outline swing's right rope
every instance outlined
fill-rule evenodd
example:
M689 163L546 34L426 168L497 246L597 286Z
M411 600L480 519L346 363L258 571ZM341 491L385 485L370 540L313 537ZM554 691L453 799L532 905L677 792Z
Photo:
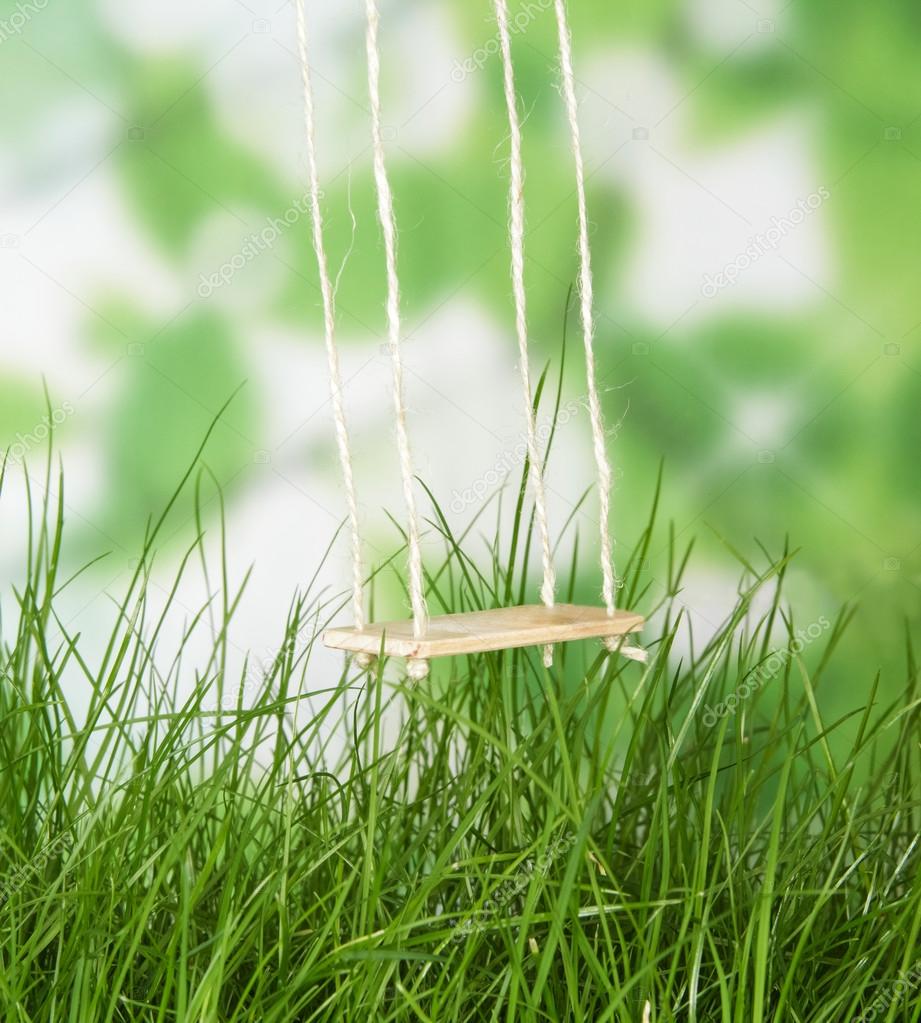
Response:
M413 466L406 421L401 344L400 292L397 265L397 237L393 198L386 167L381 112L379 30L380 17L377 0L366 0L367 31L366 37L369 95L371 108L374 173L378 200L378 212L384 238L387 273L387 304L389 348L392 366L392 385L398 447L404 498L408 516L409 589L413 616L414 633L417 639L426 633L428 615L425 601L419 518L415 499Z
M511 47L507 0L494 0L503 66L505 96L511 137L510 236L512 255L512 273L519 355L519 366L524 397L527 426L527 443L531 482L535 497L535 509L542 554L543 570L542 599L547 608L555 605L555 576L546 504L543 457L538 442L529 362L524 250L525 220L524 179L521 126L518 111ZM552 647L545 647L544 662L549 665L552 659Z
M606 433L598 391L594 347L595 326L594 313L593 282L589 236L584 165L578 117L578 106L575 93L571 37L564 0L554 0L558 27L563 95L569 124L576 171L579 223L581 317L583 328L587 384L594 454L598 479L601 557L603 596L608 614L613 616L616 606L616 575L610 526L610 502L612 486L612 472L606 449Z
M296 5L298 46L303 83L308 171L313 243L318 266L324 318L325 344L330 382L330 390L338 452L348 511L352 567L352 602L355 627L361 630L364 626L362 545L349 435L344 407L341 371L335 336L335 299L324 241L315 137L315 121L313 92L310 71L306 17L304 9L305 0L298 0Z

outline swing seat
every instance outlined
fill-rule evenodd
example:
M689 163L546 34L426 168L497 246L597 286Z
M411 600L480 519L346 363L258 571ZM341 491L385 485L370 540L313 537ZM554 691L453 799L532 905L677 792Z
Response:
M643 628L643 617L631 612L564 604L553 607L522 606L426 618L419 517L414 496L415 480L407 432L401 342L402 337L397 259L397 227L386 164L381 114L378 0L367 0L366 49L378 218L382 227L387 271L387 337L393 365L393 391L397 444L408 517L409 588L415 621L426 625L420 636L410 621L375 623L362 628L330 628L322 636L326 647L353 652L357 665L365 670L378 654L406 659L407 676L415 682L427 677L430 659L527 647L544 647L544 664L551 667L553 646L574 640L601 639L609 653L646 663L646 652L627 643L625 638ZM512 61L507 0L495 0L511 146L511 170L509 188L511 263L519 367L526 417L531 481L543 563L543 593L553 595L552 542L548 526L544 482L544 458L536 424L536 399L529 366L525 264L525 212L522 137ZM575 162L579 220L580 285L590 418L599 484L600 553L606 604L613 604L615 580L609 524L610 467L605 450L606 437L595 371L589 224L569 33L564 4L556 2L560 46L560 67ZM335 334L335 286L330 277L324 242L314 136L314 113L303 4L298 4L298 46L303 75L314 249L320 273L326 344L338 449L349 511L353 562L353 602L361 608L363 570L358 514Z
M324 646L354 653L375 656L382 652L386 656L425 660L436 658L534 646L543 646L584 639L616 639L640 631L645 623L643 617L632 612L618 611L610 617L604 608L561 604L551 608L541 605L529 605L430 617L425 635L415 638L412 621L396 621L370 624L362 628L330 628L323 633Z

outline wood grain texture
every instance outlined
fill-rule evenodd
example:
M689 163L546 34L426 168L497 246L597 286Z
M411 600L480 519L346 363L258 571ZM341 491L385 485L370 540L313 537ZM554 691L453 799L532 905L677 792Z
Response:
M551 608L540 605L530 605L484 611L435 616L430 619L426 633L421 638L414 638L411 621L399 621L371 624L362 629L346 628L330 628L323 634L323 642L328 647L352 652L377 655L383 647L384 655L424 659L560 643L575 640L624 636L642 629L644 621L641 615L618 610L612 618L603 608L561 604Z

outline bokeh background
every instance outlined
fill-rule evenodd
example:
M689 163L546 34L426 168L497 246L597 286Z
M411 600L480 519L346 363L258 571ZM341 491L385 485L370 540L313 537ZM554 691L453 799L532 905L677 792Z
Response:
M889 686L903 673L905 623L916 630L921 598L921 362L917 243L921 233L921 8L907 0L875 5L846 0L570 0L598 282L599 354L616 467L615 530L621 551L630 549L646 519L660 459L665 458L664 516L698 545L683 598L699 631L714 627L735 599L738 569L729 547L764 564L757 541L778 555L787 536L800 551L791 574L798 621L805 626L850 601L861 605L835 699L850 707L881 664ZM310 579L345 512L334 459L317 286L307 223L302 107L292 4L254 0L143 3L138 0L2 2L0 24L0 183L0 441L39 484L47 383L66 479L73 562L111 551L74 589L69 628L91 635L130 573L148 517L160 511L219 408L243 384L206 450L205 526L215 531L223 488L233 571L255 565L235 642L258 650L278 641L290 595ZM463 527L495 491L516 478L523 425L517 384L505 224L507 136L495 31L486 0L391 0L382 4L386 134L400 227L411 426L418 466L455 526ZM328 243L339 278L340 335L369 558L392 551L397 536L383 509L400 512L384 335L382 254L371 181L361 2L310 2ZM529 293L535 365L559 358L566 294L576 274L574 183L557 77L551 0L513 0L514 49L526 122ZM593 476L577 330L565 373L565 396L578 410L560 426L549 472L553 519L558 529ZM18 575L24 544L24 477L12 471L0 507L3 585ZM592 501L578 515L584 599L598 591ZM195 532L189 505L181 505L164 535L164 579ZM346 548L338 545L318 580L332 592L347 585ZM656 590L661 550L647 568ZM196 606L193 584L179 601Z

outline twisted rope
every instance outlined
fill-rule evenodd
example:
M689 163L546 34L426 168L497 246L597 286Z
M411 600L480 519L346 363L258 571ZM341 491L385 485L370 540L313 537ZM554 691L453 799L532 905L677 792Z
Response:
M419 638L426 632L428 616L425 599L418 512L415 499L413 466L406 421L401 344L400 292L397 265L397 240L393 198L386 167L381 114L379 30L380 17L377 0L366 0L367 33L366 38L369 95L371 107L374 175L378 200L378 212L384 238L387 274L387 309L389 348L392 366L392 387L403 492L408 518L409 585L415 637Z
M315 137L315 116L308 50L308 37L304 4L305 0L297 0L297 37L303 83L307 154L313 244L318 265L324 317L324 334L330 384L330 390L339 460L345 489L349 523L352 567L352 602L355 627L361 630L364 626L362 545L349 435L344 407L341 371L335 337L335 300L324 241Z
M555 605L555 578L546 504L543 458L538 443L529 361L524 252L525 214L522 138L512 59L507 0L493 0L499 32L504 78L504 88L511 138L510 233L512 260L512 279L515 305L521 381L524 397L527 428L527 443L531 483L535 498L535 508L542 554L543 574L541 597L547 608ZM548 667L552 662L552 646L544 648L544 662Z
M563 95L569 123L576 172L579 224L581 318L583 329L588 395L594 455L598 480L602 578L603 582L603 597L609 616L615 613L617 587L612 540L610 531L612 472L606 449L606 431L598 392L594 345L595 329L592 267L586 197L585 174L574 82L571 36L564 0L554 0L559 38Z

